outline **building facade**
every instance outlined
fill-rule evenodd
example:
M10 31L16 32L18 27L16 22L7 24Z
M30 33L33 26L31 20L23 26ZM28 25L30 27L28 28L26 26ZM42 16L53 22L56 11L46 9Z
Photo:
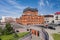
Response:
M16 21L15 18L8 16L2 16L2 18L1 22L15 22Z
M60 24L60 12L56 12L54 15L54 23L56 24Z
M38 10L35 8L27 8L23 10L23 15L19 18L16 19L16 22L24 25L30 25L39 24L43 24L44 22L44 16L39 16L38 14Z
M54 23L54 15L44 15L44 18L45 24L49 24Z

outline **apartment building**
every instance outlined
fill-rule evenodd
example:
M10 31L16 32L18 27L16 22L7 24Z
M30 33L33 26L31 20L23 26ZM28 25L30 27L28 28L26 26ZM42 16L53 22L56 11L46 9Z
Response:
M20 24L26 25L30 25L39 24L43 24L44 22L44 16L38 15L38 10L35 8L29 8L29 7L25 9L24 8L22 16L20 18L16 18L16 22Z
M2 16L1 22L15 22L16 21L15 18L8 16Z
M54 23L54 15L44 15L44 20L46 25L47 24Z
M56 24L60 24L60 12L56 12L54 15L54 23Z

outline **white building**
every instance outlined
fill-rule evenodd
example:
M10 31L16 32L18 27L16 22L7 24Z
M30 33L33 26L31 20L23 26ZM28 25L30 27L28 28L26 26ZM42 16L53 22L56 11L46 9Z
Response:
M2 18L1 22L5 22L5 17L3 15Z
M56 12L54 15L54 23L56 24L60 24L60 12Z
M60 12L57 12L53 15L44 15L45 24L49 24L52 23L56 24L60 24Z
M15 21L15 18L14 17L6 16L2 16L2 18L1 22L11 22Z
M53 23L54 17L53 15L44 15L44 19L46 25L47 24Z

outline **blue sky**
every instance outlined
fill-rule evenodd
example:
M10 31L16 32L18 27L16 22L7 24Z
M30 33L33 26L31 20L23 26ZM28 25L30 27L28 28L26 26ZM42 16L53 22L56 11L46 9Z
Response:
M43 15L44 14L52 14L58 11L60 11L60 0L0 0L0 18L3 16L9 16L16 17L20 17L23 13L22 14L23 10L24 9L27 7L37 8L39 11L38 13Z

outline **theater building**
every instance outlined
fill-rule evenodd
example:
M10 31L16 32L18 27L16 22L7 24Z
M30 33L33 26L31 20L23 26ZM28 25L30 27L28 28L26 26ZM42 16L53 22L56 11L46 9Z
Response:
M38 15L38 10L35 8L29 8L29 7L25 9L24 8L22 16L20 18L16 18L16 22L20 24L26 25L30 25L39 24L43 24L44 22L44 16Z

